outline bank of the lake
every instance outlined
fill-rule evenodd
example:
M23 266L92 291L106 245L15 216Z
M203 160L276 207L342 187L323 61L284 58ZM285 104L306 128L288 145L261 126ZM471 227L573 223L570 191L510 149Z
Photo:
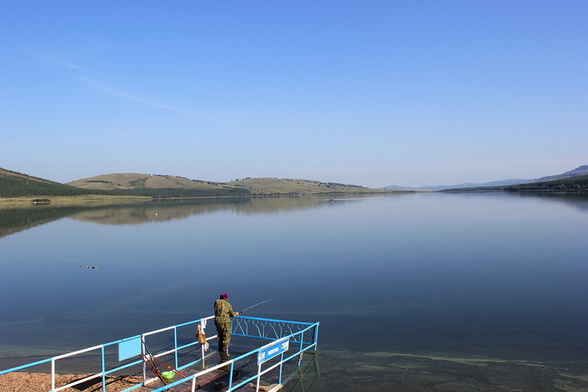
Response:
M126 196L104 195L79 195L75 196L26 196L7 198L0 198L0 209L23 208L35 207L35 200L47 200L48 202L39 203L39 206L63 207L68 206L93 206L100 205L123 204L130 204L150 201L154 198L145 196Z

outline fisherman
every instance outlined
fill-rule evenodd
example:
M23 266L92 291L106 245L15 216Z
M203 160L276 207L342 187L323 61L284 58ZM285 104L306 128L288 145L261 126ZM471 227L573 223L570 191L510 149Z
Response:
M228 294L222 292L219 299L214 302L215 321L218 337L218 349L221 359L221 363L229 360L230 359L228 348L231 338L231 322L230 318L239 315L241 313L233 311L232 305L228 301Z

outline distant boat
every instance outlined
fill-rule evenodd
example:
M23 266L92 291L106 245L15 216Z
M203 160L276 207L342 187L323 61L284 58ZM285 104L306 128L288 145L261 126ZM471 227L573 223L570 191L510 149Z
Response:
M33 204L50 204L50 199L34 199L30 202Z

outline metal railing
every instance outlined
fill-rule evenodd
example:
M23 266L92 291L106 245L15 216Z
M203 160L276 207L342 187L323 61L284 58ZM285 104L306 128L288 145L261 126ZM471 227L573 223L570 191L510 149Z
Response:
M176 386L191 383L191 391L196 391L198 379L212 372L222 369L229 370L228 391L234 391L250 383L255 382L258 390L263 376L270 375L281 385L284 363L295 361L299 367L304 353L309 351L314 353L317 349L319 323L310 323L239 316L233 319L233 336L255 341L262 340L270 342L222 363L207 368L206 361L214 352L208 352L208 342L218 339L217 334L206 338L207 344L199 344L195 336L198 324L206 332L206 325L215 317L211 316L200 319L152 331L131 337L91 347L1 371L0 375L21 371L30 371L40 366L50 366L51 388L48 392L57 392L84 383L93 381L102 383L102 391L106 392L107 375L142 374L142 381L119 392L128 392L157 381L159 377L148 377L148 361L156 359L167 366L169 370L179 371L188 370L195 373L187 375L176 381L170 382L152 392L167 391ZM58 364L71 360L86 363L100 370L90 375L64 385L57 385L56 376L62 368L58 368ZM235 377L235 369L243 376Z

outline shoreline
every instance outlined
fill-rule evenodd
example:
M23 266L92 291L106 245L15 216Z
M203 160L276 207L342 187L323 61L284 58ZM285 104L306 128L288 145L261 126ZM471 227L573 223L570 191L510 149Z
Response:
M66 207L85 206L100 205L123 204L131 204L155 200L150 196L122 196L100 195L84 195L82 196L26 196L6 198L0 198L0 209L40 208L53 207ZM36 199L47 199L51 202L36 204L32 202Z

